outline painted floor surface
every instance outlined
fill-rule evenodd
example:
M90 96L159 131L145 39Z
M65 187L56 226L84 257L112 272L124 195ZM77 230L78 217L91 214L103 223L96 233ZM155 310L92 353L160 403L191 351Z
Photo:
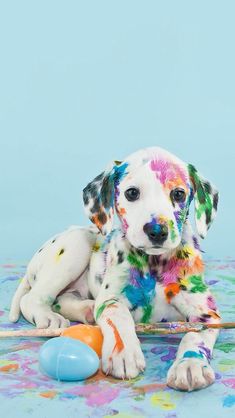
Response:
M179 336L141 338L142 346L147 362L147 368L144 374L133 380L127 381L121 381L106 377L100 372L94 377L82 383L63 383L51 380L40 372L38 362L38 351L45 339L8 339L0 341L0 416L6 416L12 418L30 417L35 418L61 417L66 418L106 418L110 417L127 418L133 417L138 418L150 417L167 418L223 418L235 416L235 329L222 331L216 345L212 362L216 375L216 382L210 387L200 391L189 393L175 391L167 387L165 383L167 371L173 361L180 340ZM210 285L217 300L224 321L235 321L235 259L228 258L224 260L207 260L206 282ZM14 329L31 327L22 319L14 326L8 322L8 315L11 298L17 285L25 270L25 264L16 264L9 260L1 265L0 292L0 329Z

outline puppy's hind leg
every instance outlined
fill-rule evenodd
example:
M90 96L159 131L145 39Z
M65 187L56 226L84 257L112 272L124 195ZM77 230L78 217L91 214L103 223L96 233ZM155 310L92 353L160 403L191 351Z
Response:
M56 303L52 307L53 311L59 313L65 318L71 321L77 321L89 324L95 324L94 315L94 307L95 301L90 299L82 300L80 296L76 294L72 293L65 293L57 298Z
M29 283L27 278L27 274L26 274L21 281L16 291L12 300L9 316L9 320L12 322L17 322L20 316L21 312L20 308L20 304L21 298L25 295L30 291L31 287Z
M20 311L27 320L39 328L56 328L60 327L63 328L69 325L69 321L58 313L52 311L52 306L58 296L75 282L80 279L89 264L92 247L96 239L96 234L88 228L71 228L54 238L48 241L34 256L29 264L27 271L28 279L31 288L25 289L23 288L17 292L16 300L18 304L12 304L17 307L20 303ZM16 320L19 315L19 307L12 310L12 318Z

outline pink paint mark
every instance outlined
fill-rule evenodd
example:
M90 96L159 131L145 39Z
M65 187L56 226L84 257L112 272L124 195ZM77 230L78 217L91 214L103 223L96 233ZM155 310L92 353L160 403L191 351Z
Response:
M124 232L126 232L129 226L125 218L122 218L122 223Z
M226 386L230 388L235 389L235 378L227 378L229 379L221 380L221 384L222 383Z
M17 266L14 264L6 264L1 266L4 268L14 268Z
M186 175L183 169L176 164L172 162L161 159L155 159L150 161L150 169L156 173L156 178L166 187L172 187L173 183L181 183L186 184L187 180Z
M64 394L82 396L86 397L86 402L88 406L97 406L95 407L102 406L108 404L115 399L116 399L120 392L120 388L113 388L109 386L101 386L103 387L96 385L88 385L86 386L80 387L76 387L71 390L67 391L69 392L64 392Z

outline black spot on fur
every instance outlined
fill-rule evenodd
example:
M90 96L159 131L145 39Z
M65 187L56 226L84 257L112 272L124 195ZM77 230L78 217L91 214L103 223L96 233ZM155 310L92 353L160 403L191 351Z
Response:
M211 222L211 212L207 207L205 210L206 222L206 223L208 226Z
M213 196L213 207L216 211L217 210L218 202L218 193L214 193L216 194Z
M87 295L88 299L94 300L92 299L94 299L92 294L89 290L88 293L88 297Z
M90 209L91 213L95 213L99 212L100 208L100 204L98 200L99 199L95 199L94 204L93 202L93 207Z
M101 284L102 284L103 280L103 279L102 275L98 274L95 275L95 280Z
M39 249L38 253L39 253L44 249L42 248L40 249Z
M63 253L66 251L62 248L59 253L59 256L63 254Z
M110 176L106 176L103 181L100 194L101 196L101 200L105 208L108 209L112 206L113 197L114 193L114 185L113 178Z
M119 250L117 254L118 260L118 264L121 264L124 260L124 255L123 251Z
M209 194L211 194L212 190L211 185L210 186L209 182L205 181L203 183L205 191Z
M106 284L105 289L108 289L109 288L109 284Z
M53 243L57 240L55 239L53 239L52 242Z
M81 295L79 291L77 290L76 290L71 293L79 299L81 299Z
M174 295L173 291L168 291L167 293L167 297L170 298L172 298Z
M97 217L98 221L102 224L105 224L107 221L107 216L105 212L101 212L99 213L98 213Z

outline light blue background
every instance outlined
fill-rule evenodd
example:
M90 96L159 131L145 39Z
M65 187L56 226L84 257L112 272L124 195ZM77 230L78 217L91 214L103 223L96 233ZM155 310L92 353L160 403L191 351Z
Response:
M221 197L218 216L203 246L210 256L234 255L234 228L235 96L235 24L235 1L49 1L22 1L0 1L0 156L1 209L0 224L1 256L27 260L43 241L69 225L88 223L83 212L81 193L83 187L113 159L120 159L141 147L159 145L192 163L219 188Z

